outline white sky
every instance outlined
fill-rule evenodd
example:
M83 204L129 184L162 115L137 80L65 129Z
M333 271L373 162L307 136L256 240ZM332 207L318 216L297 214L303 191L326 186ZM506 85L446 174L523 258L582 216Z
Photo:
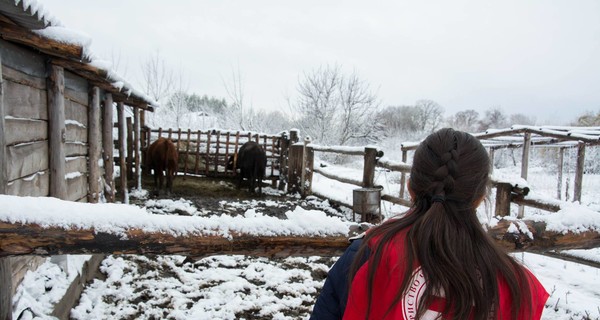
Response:
M446 115L465 109L483 110L496 105L508 113L535 114L539 124L563 124L584 112L600 110L600 2L594 0L566 1L412 1L380 1L367 3L363 1L213 1L105 0L101 1L43 0L44 6L68 27L88 33L93 39L92 50L106 59L120 55L119 72L135 84L139 81L140 62L157 50L173 69L182 70L192 92L225 97L224 81L231 81L232 70L239 66L246 96L254 107L272 110L286 106L286 97L294 95L299 75L325 64L340 64L347 73L354 70L376 90L384 106L413 104L418 99L433 99L446 109Z

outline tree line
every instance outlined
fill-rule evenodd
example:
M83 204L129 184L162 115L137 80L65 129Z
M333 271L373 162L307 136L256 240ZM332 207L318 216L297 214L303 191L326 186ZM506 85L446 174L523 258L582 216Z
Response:
M339 65L325 65L300 75L294 96L288 98L285 106L275 111L268 111L254 107L246 101L240 70L232 70L231 79L224 84L228 97L217 97L188 92L181 75L171 70L157 52L142 63L144 89L149 96L163 105L147 117L147 124L152 127L167 127L198 130L216 128L273 133L296 128L316 142L329 145L361 145L380 142L388 138L395 138L402 141L418 140L437 129L448 126L467 132L480 132L492 128L507 128L514 124L535 125L537 120L520 113L507 114L499 107L490 107L481 112L474 109L466 109L447 116L443 107L431 99L421 99L410 105L392 105L384 106L368 82L360 77L356 71L346 73ZM600 124L600 112L580 115L571 125L592 126Z

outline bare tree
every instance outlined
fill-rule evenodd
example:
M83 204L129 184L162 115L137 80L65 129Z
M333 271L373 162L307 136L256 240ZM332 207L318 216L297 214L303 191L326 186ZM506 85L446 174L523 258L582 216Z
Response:
M600 126L600 111L596 112L595 114L592 112L587 112L579 116L574 124L574 125L579 126Z
M228 126L238 128L242 130L252 130L253 114L251 105L247 105L245 99L242 77L238 63L237 70L232 68L231 79L228 81L223 80L224 87L230 100L229 108L229 112L227 112L226 119L229 122L233 122Z
M467 110L457 112L454 116L449 119L449 125L455 129L467 132L473 132L477 131L479 122L479 113L471 108Z
M346 77L342 74L341 68L337 65L321 67L309 73L304 73L297 86L298 96L295 101L289 104L292 111L297 116L296 123L302 131L320 143L345 145L352 140L368 140L374 138L376 127L373 118L378 107L376 95L372 93L367 83L359 78L357 74L353 73Z
M416 121L420 130L424 132L432 132L436 130L440 125L442 123L444 110L439 104L432 100L423 99L417 101L415 107L417 108Z
M485 111L485 116L480 122L479 131L483 131L490 128L498 129L507 127L508 123L507 118L504 112L498 107L494 107Z
M515 114L511 114L509 118L509 124L513 125L517 124L524 125L535 125L535 122L536 124L535 118L527 116L521 113L517 113Z
M148 95L156 101L161 102L167 97L173 88L175 79L173 70L168 67L164 59L160 55L159 49L154 52L141 64L143 81L142 83L146 94Z

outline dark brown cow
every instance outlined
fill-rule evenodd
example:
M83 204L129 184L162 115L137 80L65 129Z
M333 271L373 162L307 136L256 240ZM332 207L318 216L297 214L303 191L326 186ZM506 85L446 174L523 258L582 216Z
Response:
M228 167L229 169L233 169L235 161L235 168L240 170L238 177L238 189L241 188L242 179L246 178L249 183L249 191L253 193L258 184L259 191L259 195L262 195L262 181L265 176L265 172L267 161L266 154L263 148L257 143L253 141L249 141L244 143L236 155L237 159L232 156L229 160Z
M160 138L153 142L147 150L146 157L146 165L149 171L151 168L154 172L155 192L158 195L163 184L163 175L166 175L166 188L169 195L172 191L173 183L178 167L178 151L174 143L170 139Z

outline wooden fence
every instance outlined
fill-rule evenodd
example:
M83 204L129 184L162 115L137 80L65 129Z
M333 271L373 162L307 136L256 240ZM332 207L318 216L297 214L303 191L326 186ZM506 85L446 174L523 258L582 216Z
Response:
M141 149L142 159L138 160L133 151L133 146L125 150L128 174L130 178L136 175L133 169L137 167L135 162L139 161L144 168L145 151L150 144L161 137L169 138L175 143L179 153L179 174L185 176L190 174L222 177L235 175L235 170L227 168L228 159L238 152L239 148L247 141L255 141L263 146L266 152L267 158L266 179L270 179L274 186L280 178L281 165L284 161L283 157L286 152L285 148L288 144L286 135L259 134L254 132L249 132L218 130L178 130L160 128L152 129L146 127L141 130ZM132 146L134 141L128 141L128 146Z

